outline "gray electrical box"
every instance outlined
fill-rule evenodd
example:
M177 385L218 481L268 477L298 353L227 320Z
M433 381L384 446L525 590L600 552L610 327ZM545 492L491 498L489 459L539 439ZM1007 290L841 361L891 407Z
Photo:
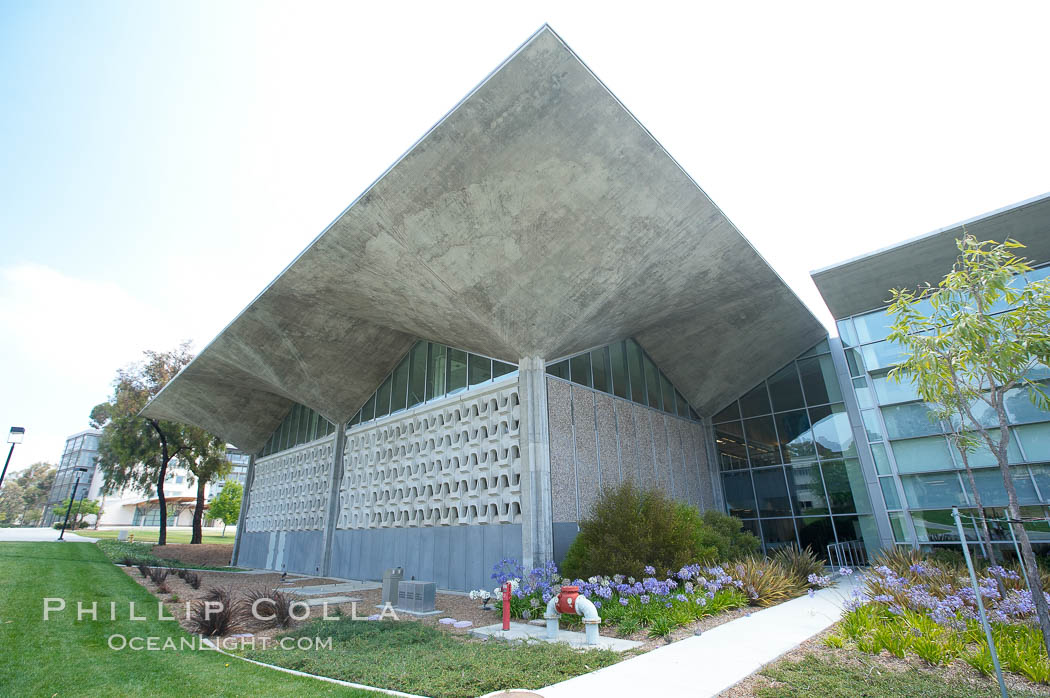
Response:
M403 568L398 567L386 570L383 576L382 589L382 604L389 604L392 606L397 606L399 602L399 585L403 578Z
M398 586L397 608L415 612L427 612L435 610L436 583L432 582L412 581L401 581Z

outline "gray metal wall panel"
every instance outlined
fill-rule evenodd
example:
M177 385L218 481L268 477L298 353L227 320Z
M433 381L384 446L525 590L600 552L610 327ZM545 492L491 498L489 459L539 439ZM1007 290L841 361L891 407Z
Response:
M555 562L560 565L579 530L578 524L574 522L556 522L553 524L554 544Z
M243 567L258 568L266 568L268 558L270 533L266 532L241 532L237 533L241 538L238 565Z
M465 591L492 586L490 577L492 565L505 558L519 558L521 550L521 524L488 524L472 526L337 530L333 539L332 576L351 579L380 580L387 567L404 567L405 578L436 582L439 588ZM381 551L403 545L395 539L403 539L406 558L398 561L394 553L385 554ZM426 551L419 559L424 562L412 563L411 551Z
M320 574L320 566L322 561L324 540L322 531L290 531L286 533L284 556L284 569L289 572L293 572L314 575Z
M466 568L464 584L466 588L478 588L474 586L484 577L487 558L485 552L485 532L482 526L467 526L466 531ZM496 558L489 565L494 563L500 558Z
M450 534L450 542L449 563L447 572L448 588L457 589L462 589L466 587L466 578L467 556L465 527L456 526L449 528Z

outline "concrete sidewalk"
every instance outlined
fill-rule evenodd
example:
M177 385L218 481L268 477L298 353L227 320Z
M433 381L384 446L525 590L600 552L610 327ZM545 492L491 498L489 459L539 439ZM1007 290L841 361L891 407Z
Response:
M641 695L685 695L695 698L715 696L838 621L845 603L861 585L859 574L840 579L835 586L816 592L812 597L804 596L729 622L705 632L700 636L685 639L622 662L545 688L537 692L546 698L575 698L589 696L636 698Z
M52 528L0 528L0 542L42 542L57 541L60 531ZM71 528L66 530L63 540L73 542L87 542L94 543L96 539L77 535L73 533Z

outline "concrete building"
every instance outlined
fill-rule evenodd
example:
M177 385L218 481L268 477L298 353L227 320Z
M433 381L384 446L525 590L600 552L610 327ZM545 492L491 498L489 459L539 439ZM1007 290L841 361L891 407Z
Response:
M200 425L251 454L234 558L241 565L352 578L378 578L387 566L455 590L487 585L492 564L508 556L532 564L561 558L601 489L629 479L700 507L729 510L772 547L797 539L822 553L829 544L879 546L893 541L870 452L861 458L856 444L862 417L842 344L834 339L689 176L550 28L544 26L439 122L339 216L146 407L145 414Z

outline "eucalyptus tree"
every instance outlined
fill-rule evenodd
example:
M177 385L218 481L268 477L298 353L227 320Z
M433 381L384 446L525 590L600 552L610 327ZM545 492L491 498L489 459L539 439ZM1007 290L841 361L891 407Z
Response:
M1019 399L1029 400L1042 410L1050 409L1050 400L1038 379L1050 365L1050 280L1028 281L1026 274L1033 270L1027 260L1014 253L1024 246L1015 241L980 241L967 233L957 243L959 255L951 271L935 286L893 290L889 312L894 321L888 338L902 348L903 358L890 373L892 378L912 380L920 397L943 416L958 420L953 441L965 456L980 446L986 447L996 459L1007 496L1007 512L1026 569L1044 641L1050 653L1050 617L1033 548L1021 519L1021 512L1007 455L1012 433L1006 403Z
M145 492L156 491L160 513L158 545L166 544L167 512L164 484L172 460L189 454L193 447L194 429L175 422L140 416L141 409L193 358L187 342L168 352L144 351L144 360L120 369L114 382L114 392L109 400L94 407L90 415L92 427L102 429L97 462L105 477L105 493L111 493L129 487Z

